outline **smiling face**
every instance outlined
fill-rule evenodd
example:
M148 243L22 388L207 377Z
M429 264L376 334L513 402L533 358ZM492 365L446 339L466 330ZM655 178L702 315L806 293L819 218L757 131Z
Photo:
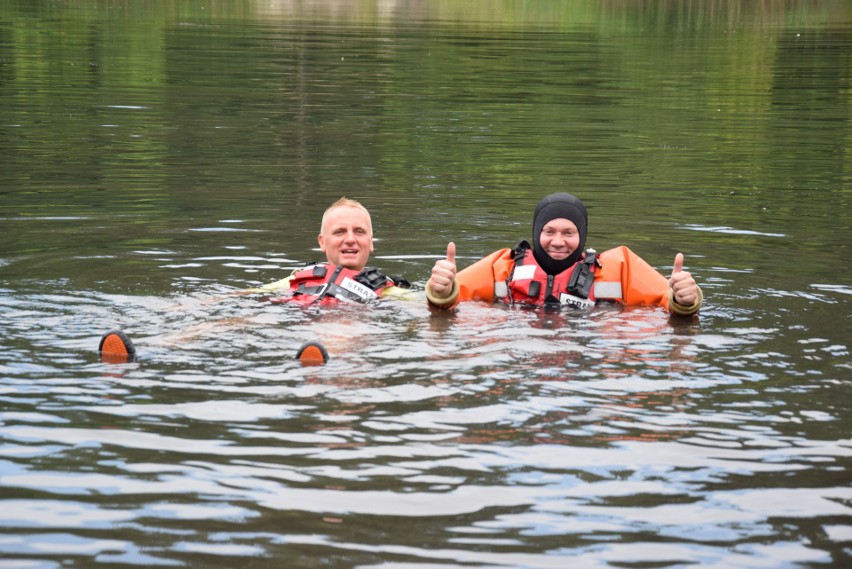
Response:
M325 253L329 263L360 271L364 268L373 250L373 236L370 216L366 211L357 207L343 205L332 209L324 214L321 230L318 239L320 249Z
M570 256L580 245L580 237L577 226L574 222L564 218L558 218L550 221L544 225L540 234L540 243L543 250L552 258L556 260L563 260Z

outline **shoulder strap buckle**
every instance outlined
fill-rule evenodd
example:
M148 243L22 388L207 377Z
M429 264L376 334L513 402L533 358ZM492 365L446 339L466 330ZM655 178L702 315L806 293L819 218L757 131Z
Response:
M353 280L369 288L374 291L376 291L386 286L389 278L380 273L378 269L374 267L365 267L363 270L353 277Z
M595 268L600 266L595 249L588 249L582 261L578 263L572 273L567 286L568 292L579 297L584 299L588 298L594 281L594 272Z
M515 246L511 250L513 261L517 264L522 261L526 254L527 250L531 249L530 245L526 240L522 240Z

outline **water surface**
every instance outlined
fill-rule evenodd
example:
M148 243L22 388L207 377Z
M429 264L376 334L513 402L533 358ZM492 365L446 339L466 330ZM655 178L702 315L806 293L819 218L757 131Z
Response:
M740 2L400 3L160 2L138 4L88 1L14 3L0 8L0 461L0 554L8 566L383 567L843 567L852 553L849 314L850 12L844 2ZM589 245L601 250L625 243L666 275L680 250L708 299L698 319L673 320L660 310L603 307L590 314L525 312L469 303L453 314L432 314L421 300L318 312L230 293L276 279L320 254L315 239L323 209L344 194L371 209L377 238L374 262L389 274L405 274L419 296L431 265L454 239L461 265L528 237L534 202L552 190L577 193L591 211ZM126 329L141 352L137 363L102 364L95 353L99 336L111 328ZM327 366L302 368L292 359L299 344L321 338L333 356Z

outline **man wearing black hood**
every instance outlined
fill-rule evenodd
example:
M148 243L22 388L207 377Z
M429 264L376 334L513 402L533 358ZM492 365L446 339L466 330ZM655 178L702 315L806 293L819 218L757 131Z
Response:
M690 273L683 271L683 254L676 254L672 275L668 279L626 247L618 247L598 254L591 249L584 252L588 223L588 214L582 201L571 194L556 193L543 198L536 206L533 218L532 246L525 240L512 249L501 249L457 273L454 242L448 245L446 258L436 262L426 286L426 295L430 305L437 308L449 308L464 300L503 301L513 305L536 306L553 306L566 305L587 309L602 300L633 306L660 306L675 315L691 315L697 313L703 301L703 294Z

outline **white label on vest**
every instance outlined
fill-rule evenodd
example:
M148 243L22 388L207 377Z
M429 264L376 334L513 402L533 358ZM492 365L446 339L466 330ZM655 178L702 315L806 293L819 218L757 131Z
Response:
M559 299L561 304L570 306L581 309L586 309L594 307L595 302L588 299L584 299L577 296L564 293L561 293Z
M534 278L536 266L534 265L521 265L515 267L513 275L511 280L525 280Z
M353 280L348 277L344 277L339 286L344 289L366 300L373 299L378 296L372 289Z

